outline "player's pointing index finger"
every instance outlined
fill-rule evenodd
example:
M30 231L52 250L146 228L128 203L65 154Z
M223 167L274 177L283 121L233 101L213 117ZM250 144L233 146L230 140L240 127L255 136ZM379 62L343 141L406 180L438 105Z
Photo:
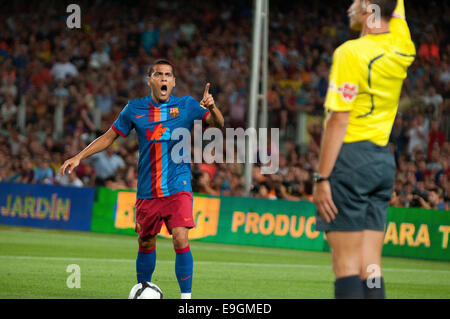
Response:
M206 97L209 93L209 91L210 83L207 83L205 87L205 89L203 97Z

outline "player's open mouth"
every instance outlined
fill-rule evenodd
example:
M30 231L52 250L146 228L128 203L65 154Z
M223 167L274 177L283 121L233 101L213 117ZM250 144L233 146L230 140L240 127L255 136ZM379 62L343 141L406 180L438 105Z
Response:
M160 93L161 91L161 95L165 96L166 95L168 90L167 89L167 85L162 85L161 88Z

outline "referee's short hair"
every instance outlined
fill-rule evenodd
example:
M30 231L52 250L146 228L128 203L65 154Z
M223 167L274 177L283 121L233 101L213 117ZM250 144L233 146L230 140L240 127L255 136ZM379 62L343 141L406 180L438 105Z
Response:
M168 65L172 67L172 73L174 77L175 75L175 68L173 64L169 61L165 59L157 59L149 66L148 71L148 76L151 76L154 71L155 71L154 68L156 65Z
M371 4L378 5L380 9L380 13L382 18L388 20L388 22L391 18L395 10L397 2L397 0L369 0ZM367 1L365 0L360 0L363 1Z

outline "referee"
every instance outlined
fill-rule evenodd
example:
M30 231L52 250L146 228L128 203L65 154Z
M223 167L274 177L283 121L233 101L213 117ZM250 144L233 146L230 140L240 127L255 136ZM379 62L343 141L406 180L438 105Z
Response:
M409 67L415 58L415 49L406 20L403 0L354 0L348 11L351 29L360 31L360 38L346 42L337 48L334 53L325 105L326 112L325 129L322 141L318 170L314 175L315 182L313 195L317 210L317 230L324 231L331 248L333 271L335 275L334 298L385 298L385 291L381 268L381 257L388 206L393 189L396 167L393 154L388 150L388 140L396 115L401 89Z

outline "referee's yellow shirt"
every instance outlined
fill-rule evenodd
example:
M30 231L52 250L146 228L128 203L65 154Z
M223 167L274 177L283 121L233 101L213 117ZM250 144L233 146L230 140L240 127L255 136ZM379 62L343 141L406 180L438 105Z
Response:
M334 53L325 105L326 111L350 111L350 118L346 134L344 138L344 143L368 140L384 147L388 142L392 127L396 114L403 81L407 74L407 69L414 60L416 51L410 36L409 29L405 19L403 0L398 0L397 7L390 23L390 32L376 35L367 35L355 40L347 41L336 49Z

